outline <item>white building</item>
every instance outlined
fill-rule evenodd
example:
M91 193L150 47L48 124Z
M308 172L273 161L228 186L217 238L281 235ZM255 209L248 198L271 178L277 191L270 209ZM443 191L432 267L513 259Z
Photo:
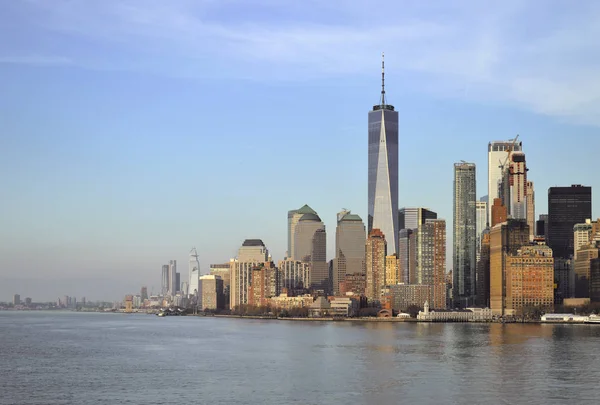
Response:
M592 224L591 219L586 219L586 223L576 224L574 226L574 253L573 258L577 260L577 253L579 249L583 246L590 244L590 239L592 232Z
M507 158L509 149L516 151L522 151L522 142L513 142L513 140L509 140L505 141L493 141L489 143L488 148L488 200L491 204L488 204L488 218L491 218L491 209L494 199L499 197L498 186L503 177L503 170L499 167L504 164Z
M478 263L480 259L481 246L481 242L483 233L487 227L488 221L488 206L487 202L483 201L476 201L476 239L477 243L476 258L476 262Z
M200 273L199 275L200 266L197 252L196 248L192 248L189 254L189 280L188 291L184 292L190 296L196 296L199 290L199 281Z
M492 320L492 310L489 308L469 308L462 310L429 310L429 304L427 301L424 306L424 310L419 312L417 316L417 320L431 322L488 322Z

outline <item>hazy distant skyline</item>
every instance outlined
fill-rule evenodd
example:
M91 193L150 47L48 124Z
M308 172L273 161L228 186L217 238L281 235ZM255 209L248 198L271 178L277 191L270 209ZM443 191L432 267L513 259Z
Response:
M536 216L547 212L547 188L580 184L600 188L594 164L600 145L600 43L600 2L516 1L488 4L473 1L388 3L383 10L367 2L185 1L121 1L85 2L32 0L0 3L0 34L11 41L0 42L0 73L4 82L0 98L0 175L3 205L0 238L0 301L9 300L14 293L46 300L67 294L90 299L119 299L145 285L159 291L161 266L173 258L185 264L190 248L197 247L203 274L211 263L225 262L234 256L245 238L262 238L276 261L282 259L286 248L287 211L309 203L327 225L329 259L334 257L336 213L346 207L367 221L367 113L380 97L380 52L386 54L386 97L399 113L399 207L428 206L452 228L452 193L453 163L464 160L477 164L477 197L487 194L487 142L520 136L536 192ZM599 202L594 198L593 215L599 215Z

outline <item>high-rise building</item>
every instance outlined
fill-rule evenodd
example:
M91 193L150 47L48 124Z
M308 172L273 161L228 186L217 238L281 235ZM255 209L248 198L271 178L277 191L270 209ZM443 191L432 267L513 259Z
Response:
M143 303L143 301L148 299L148 293L147 288L146 286L142 286L141 289L140 297L142 301Z
M479 262L480 258L481 244L483 233L488 226L487 220L488 210L487 203L482 201L477 201L476 204L476 258L476 262Z
M226 309L229 307L230 301L230 295L231 275L233 271L233 266L231 261L230 263L216 264L209 264L209 274L212 275L220 276L223 282L224 305Z
M376 228L371 230L366 241L366 281L365 296L372 301L379 301L381 288L385 285L385 259L387 255L387 243L384 234L378 229Z
M287 259L279 262L280 280L280 290L287 289L289 295L296 295L292 292L300 290L307 290L310 285L310 264L304 262Z
M499 198L499 184L502 180L504 175L503 171L504 165L507 159L509 152L518 152L522 151L522 142L518 142L514 140L502 141L493 141L488 144L488 202L493 202L495 198ZM492 205L489 205L489 211L488 215L491 219L492 214L491 209Z
M320 291L326 294L329 293L330 284L329 274L329 270L326 258L326 235L325 226L318 215L315 213L306 213L301 216L294 228L293 259L311 264L311 283L310 288L316 291Z
M530 231L530 241L534 240L536 228L535 207L535 195L534 184L532 181L528 181L526 190L527 194L526 198L527 206L527 221Z
M189 275L188 294L192 296L197 294L199 290L200 265L199 263L198 254L196 248L192 248L189 254Z
M508 197L505 201L505 205L507 206L509 215L514 219L527 219L527 171L525 155L523 152L518 151L511 154L510 157L509 167L507 169L509 195L504 197Z
M177 271L176 260L170 260L168 270L169 268L169 290L168 294L172 296L175 296L178 290L177 275Z
M577 258L573 260L574 274L574 286L575 298L589 298L590 291L590 287L589 283L590 279L590 270L591 260L599 258L599 250L595 243L591 244L587 244L581 247L578 251Z
M269 260L269 256L268 251L262 240L258 239L246 239L243 243L238 252L238 259L230 261L231 267L230 292L230 308L233 309L241 305L248 304L248 291L252 278L252 269L260 264L263 264Z
M480 257L477 263L476 286L477 293L476 302L477 305L486 307L490 307L490 234L490 230L488 228L483 232L481 242Z
M418 269L417 284L423 284L431 286L432 295L429 300L433 308L442 309L446 309L446 286L445 282L446 264L446 222L442 219L430 219L420 226L419 234L421 239L418 243L423 247L422 251L421 260L417 265Z
M579 185L573 185L570 187L551 187L548 191L548 232L546 236L547 243L552 250L555 258L567 258L573 254L574 247L573 230L575 224L584 223L586 219L592 218L592 188Z
M476 235L476 169L475 164L462 162L454 164L454 223L453 242L454 246L453 253L453 272L454 276L453 287L453 298L456 306L465 307L473 304L476 293L475 277L477 240Z
M544 244L539 245L523 246L515 253L506 256L506 277L504 304L503 312L507 315L524 315L529 308L539 308L546 312L552 311L554 302L554 261L551 249Z
M589 293L590 301L595 303L600 301L600 258L595 258L590 261L590 272Z
M574 242L573 259L577 261L577 253L580 248L589 244L592 234L592 223L591 219L586 219L585 223L575 224L573 230L574 238Z
M417 229L419 226L424 224L427 219L437 219L437 213L432 211L427 208L417 207L405 207L400 209L398 214L399 220L399 230L408 229Z
M495 315L505 316L506 302L506 287L507 283L506 264L506 257L509 255L517 255L518 250L529 244L529 229L526 220L522 220L508 219L506 222L498 224L491 228L490 233L490 307Z
M167 295L169 291L169 279L170 281L169 274L169 265L163 265L162 267L161 280L161 294L163 297Z
M365 270L365 245L366 233L364 224L359 216L348 211L343 211L338 214L338 218L336 230L336 243L335 258L333 264L333 291L335 295L340 295L340 283L344 281L346 274L364 274Z
M294 241L295 229L298 222L302 216L306 214L310 214L317 215L317 213L309 206L306 204L300 208L296 210L292 210L288 211L288 245L287 249L286 258L294 260L299 260L295 254L294 249Z
M199 302L199 307L203 310L207 309L212 310L224 309L225 306L223 290L223 281L219 275L204 275L199 277L199 286L198 295L200 299Z
M385 285L390 285L397 284L401 282L399 278L399 261L396 255L390 255L385 257Z
M416 275L416 241L417 233L412 229L401 229L399 233L399 252L398 256L399 264L400 282L407 284L413 283L411 281L411 274L415 279Z
M388 254L396 254L398 250L398 122L398 114L392 105L387 104L385 95L383 61L382 62L382 86L380 103L374 106L368 115L368 229L369 233L374 229L379 229L386 235L388 247Z
M348 294L357 295L364 295L366 290L366 274L350 274L346 275L345 279L340 288L341 290L339 294L343 296Z
M548 215L546 214L540 214L539 217L538 221L536 221L536 236L540 237L544 237L547 241L548 227Z
M21 304L20 294L14 294L13 299L13 305L16 306Z
M181 291L181 277L179 272L176 272L175 285L175 293L177 293Z
M491 210L491 227L506 221L508 217L507 208L503 204L501 198L495 198Z

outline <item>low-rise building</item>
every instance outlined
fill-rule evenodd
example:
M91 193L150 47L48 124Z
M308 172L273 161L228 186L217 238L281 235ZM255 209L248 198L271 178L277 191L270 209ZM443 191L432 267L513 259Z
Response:
M428 301L424 306L424 310L418 313L417 318L420 321L435 322L487 322L491 321L493 317L492 310L489 308L468 308L461 310L430 310Z
M331 315L343 316L348 317L352 317L358 315L360 308L360 303L358 299L351 296L345 296L343 297L329 297L329 300L331 308Z
M309 294L298 296L288 296L287 292L283 292L278 296L270 298L269 302L271 307L280 309L284 310L288 310L298 308L307 308L312 304L314 300L313 296Z
M396 311L404 311L411 306L416 306L423 309L424 304L430 299L433 287L428 285L406 284L398 284L384 287L382 290L382 301L385 305L383 306L388 309L392 309Z

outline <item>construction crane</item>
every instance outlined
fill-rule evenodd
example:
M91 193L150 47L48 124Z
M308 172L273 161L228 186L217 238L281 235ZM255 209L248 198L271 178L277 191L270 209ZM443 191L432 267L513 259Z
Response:
M499 169L500 167L503 172L511 156L517 141L519 137L518 133L517 135L513 140L512 138L512 143L507 150L507 156L504 162L504 164L500 159L499 162L500 164Z

